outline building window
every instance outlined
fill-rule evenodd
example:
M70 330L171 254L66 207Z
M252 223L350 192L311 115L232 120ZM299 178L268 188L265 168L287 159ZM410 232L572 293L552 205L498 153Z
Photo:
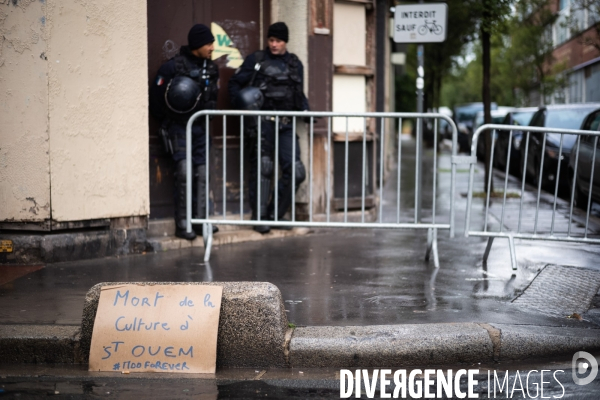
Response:
M553 34L554 41L554 45L557 46L569 40L571 36L570 31L569 21L570 17L570 7L568 7L569 3L568 1L565 1L566 5L563 9L561 0L561 8L559 14L559 16L553 26L554 36Z
M578 103L583 102L583 75L582 71L576 71L569 75L569 103Z
M600 22L600 7L592 7L588 9L587 10L587 23L586 28L590 27L594 25L599 22Z
M586 95L584 101L589 102L600 102L600 63L596 63L585 68L585 91Z

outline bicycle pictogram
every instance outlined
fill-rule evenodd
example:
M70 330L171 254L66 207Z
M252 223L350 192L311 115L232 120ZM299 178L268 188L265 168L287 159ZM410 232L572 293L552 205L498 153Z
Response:
M423 25L419 26L418 31L419 35L425 35L429 30L429 33L433 33L437 35L441 35L443 31L442 26L435 24L436 20L431 20L433 21L429 22L425 20Z

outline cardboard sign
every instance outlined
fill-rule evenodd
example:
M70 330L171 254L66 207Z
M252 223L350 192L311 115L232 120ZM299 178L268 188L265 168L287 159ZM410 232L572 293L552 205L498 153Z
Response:
M194 285L141 285L129 284L102 287L92 337L89 367L89 371L150 372L202 373L214 373L216 366L216 349L222 290L222 286Z

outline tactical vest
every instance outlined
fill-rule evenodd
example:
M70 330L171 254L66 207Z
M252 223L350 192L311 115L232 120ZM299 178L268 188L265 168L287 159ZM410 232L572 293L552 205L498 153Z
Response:
M272 110L295 111L301 111L303 107L304 94L303 96L302 78L299 72L300 61L295 54L291 54L287 61L270 59L265 59L264 51L257 51L255 54L257 64L261 65L253 85L257 87L262 91L265 98L263 109Z
M218 90L217 78L218 76L218 66L210 60L204 60L200 62L200 65L195 64L184 55L180 54L174 57L176 75L182 75L187 76L198 82L202 90L202 96L195 110L190 115L200 110L207 109L215 109Z

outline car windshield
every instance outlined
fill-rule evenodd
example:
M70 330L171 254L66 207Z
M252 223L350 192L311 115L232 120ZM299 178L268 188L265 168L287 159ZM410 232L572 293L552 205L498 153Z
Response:
M576 109L566 109L548 110L545 127L564 129L580 129L582 123L585 118L594 108L580 108ZM568 152L574 145L577 139L577 135L564 135L563 144L563 150ZM550 133L546 136L548 141L557 147L560 145L561 135L556 133Z
M483 103L475 103L470 105L463 105L455 108L456 121L461 122L472 123L478 111L483 111ZM490 106L491 110L497 110L498 107L496 103L492 102Z
M579 108L577 109L566 109L548 110L546 121L546 127L565 129L579 129L584 119L594 108Z
M516 125L527 126L531 120L532 117L534 113L534 111L530 111L532 112L516 112L512 114L513 122Z
M478 110L468 110L470 111L464 110L466 111L462 111L458 112L457 117L458 122L468 122L472 121L474 117Z

